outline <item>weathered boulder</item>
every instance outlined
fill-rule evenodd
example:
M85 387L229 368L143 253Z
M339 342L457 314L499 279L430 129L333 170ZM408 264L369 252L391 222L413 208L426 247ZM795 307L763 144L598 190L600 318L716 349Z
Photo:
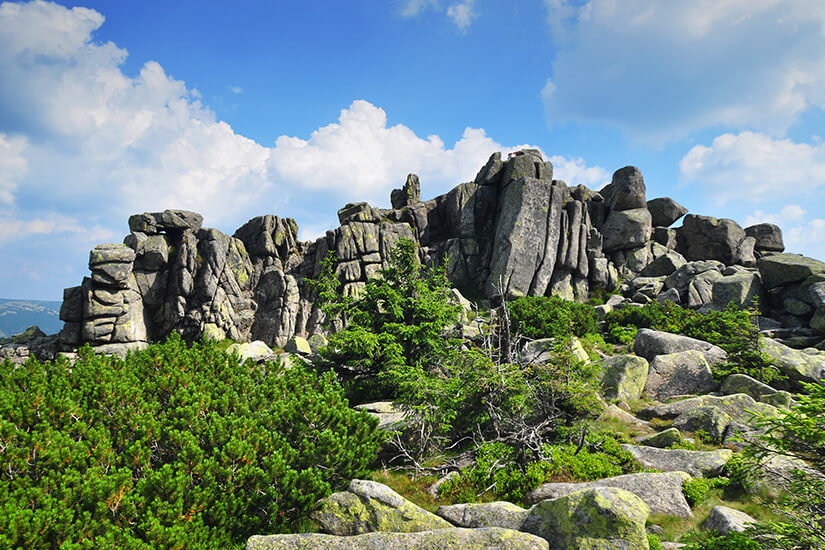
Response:
M746 235L744 231L735 221L728 219L719 219L707 216L689 214L685 217L682 227L677 229L677 238L679 243L677 250L689 260L717 260L729 265L736 263L740 256L740 246Z
M381 401L356 405L355 408L366 412L377 419L379 423L377 427L380 430L392 430L399 427L400 423L402 423L407 414L402 410L398 408L390 401Z
M730 303L734 303L740 308L754 305L756 303L765 303L762 293L761 279L757 273L743 272L719 278L712 283L712 301L718 307L723 308Z
M673 426L678 429L690 432L703 432L714 441L721 442L725 436L725 432L729 425L733 422L733 418L720 408L713 406L701 406L685 412L677 417L674 421Z
M643 177L641 172L637 167L631 166L626 166L614 172L611 182L601 193L612 210L619 211L638 209L646 209L647 205L645 197L646 189Z
M709 514L705 524L705 529L723 535L733 532L743 532L749 524L756 523L757 520L744 512L723 506L715 506Z
M657 355L650 363L650 367L644 393L651 398L661 401L668 397L687 394L707 393L715 390L718 386L712 376L711 370L703 354L695 350L690 350L664 355Z
M770 289L803 281L811 276L825 273L825 263L811 258L796 254L784 253L761 257L757 264L765 288Z
M825 378L825 358L819 355L811 355L801 351L793 349L770 338L759 337L759 349L766 357L769 363L777 367L783 375L787 377L787 385L792 388L801 388L799 382L811 383L819 382Z
M546 483L531 491L525 497L525 503L537 503L543 500L561 497L582 490L602 487L619 488L630 492L638 497L648 505L652 514L662 514L679 517L691 517L692 513L682 491L683 483L691 478L685 472L668 472L666 473L643 473L623 475L594 481L578 483Z
M242 362L244 362L248 359L255 361L259 361L274 355L274 351L262 341L253 341L255 342L243 343L232 343L227 349L227 353L236 353Z
M305 355L310 355L313 351L309 343L306 339L299 336L293 336L287 343L284 347L284 351L291 353L295 353Z
M687 208L684 207L668 197L657 198L647 201L647 207L651 214L653 225L659 227L668 227L688 212Z
M447 521L419 507L402 497L385 485L373 481L353 479L350 483L347 491L335 493L319 501L311 517L320 524L324 532L335 535L348 536L379 531L387 531L407 533L452 527Z
M720 391L726 395L737 394L744 394L748 395L754 399L759 401L762 397L775 394L778 390L751 377L743 374L731 374L725 378L721 386Z
M648 375L649 365L646 359L631 355L619 355L606 358L602 366L604 371L601 383L604 397L610 399L619 399L623 400L639 398L643 392Z
M466 529L458 528L446 528L438 530L411 533L401 532L377 532L361 534L356 536L338 536L314 533L273 535L258 535L250 537L246 544L246 550L416 550L420 549L435 550L452 550L457 548L480 549L494 548L504 550L549 550L548 542L539 537L506 529L496 528Z
M637 444L658 448L669 448L684 441L680 432L677 428L672 427L652 435L640 437L636 439Z
M601 419L610 419L617 420L634 428L644 431L649 429L649 423L636 417L614 404L609 404L598 418Z
M102 244L97 246L90 252L89 267L92 273L92 281L97 284L119 288L126 288L133 268L133 264L136 256L134 251L129 247L123 244Z
M603 237L603 251L608 252L636 248L644 245L650 240L652 229L650 214L646 207L627 210L615 210L611 212L601 229Z
M555 499L543 501L532 507L522 526L522 531L534 534L553 543L553 547L560 550L649 549L645 526L650 509L639 497L622 489L601 487L576 492Z
M418 176L415 174L409 174L402 189L396 189L391 192L391 203L393 209L400 209L414 204L420 201L420 184Z
M767 404L755 401L751 396L741 393L723 396L703 395L645 408L638 412L639 416L646 419L656 418L667 419L674 419L697 409L708 407L714 407L740 421L748 421L752 416L750 411L768 416L776 414L775 408Z
M776 225L768 223L762 223L751 226L745 228L745 234L755 239L755 249L761 252L765 251L770 252L784 252L784 243L781 229Z
M732 455L732 451L728 449L720 449L712 451L691 451L680 449L661 449L644 446L623 444L622 448L630 453L646 468L651 468L665 472L685 472L694 477L715 477L721 474L723 468Z
M686 261L682 255L674 251L668 251L655 259L642 270L640 275L647 277L653 277L666 276L671 274L678 270L681 266L685 265Z
M638 331L634 340L634 354L652 361L656 356L694 350L700 352L710 366L725 360L727 356L726 352L717 346L704 341L672 333L643 328Z
M353 222L377 223L381 221L381 216L379 210L371 206L365 202L358 202L354 203L349 203L342 208L338 210L338 216L339 220L342 225Z
M472 504L458 504L446 506L441 506L435 511L437 515L458 527L471 528L498 527L519 531L529 512L525 509L508 502L499 502Z

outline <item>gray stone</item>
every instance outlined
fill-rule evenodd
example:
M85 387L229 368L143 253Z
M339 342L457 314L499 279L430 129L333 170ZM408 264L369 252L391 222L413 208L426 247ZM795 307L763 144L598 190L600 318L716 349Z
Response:
M680 243L678 249L688 260L717 260L729 265L735 263L740 256L739 249L742 242L746 236L744 231L735 221L728 219L719 219L707 216L689 214L685 217L682 227L677 230L677 236Z
M708 515L705 525L705 530L716 532L721 535L726 535L732 532L744 532L748 524L756 523L757 520L744 512L723 506L715 506Z
M647 201L647 208L651 213L653 226L668 227L688 212L688 210L669 197L657 198Z
M671 250L675 250L677 246L677 230L665 227L653 227L651 239L657 243L662 245Z
M704 477L708 478L720 475L725 465L732 455L732 451L728 449L720 449L712 451L691 451L680 449L661 449L644 446L623 444L622 448L630 453L646 468L652 468L665 472L685 472L694 477Z
M721 307L725 307L730 303L735 303L740 308L754 305L756 303L763 303L761 279L757 273L743 272L728 276L724 276L714 281L712 285L712 299L713 303Z
M347 491L335 493L319 501L316 505L316 510L311 513L311 518L318 522L324 532L340 536L349 536L378 531L390 531L398 533L410 533L452 527L447 521L413 504L385 485L373 481L353 479L350 483Z
M638 497L648 505L652 514L662 514L678 517L692 517L692 512L682 492L682 485L692 477L683 472L669 472L665 473L643 473L623 475L589 482L575 483L546 483L531 491L525 497L525 503L533 504L546 499L554 499L581 490L602 487L619 488L630 492Z
M686 263L684 257L676 251L671 251L655 259L642 270L640 274L647 277L667 276L673 273Z
M350 203L338 210L338 216L339 220L342 225L353 222L377 223L381 221L381 217L377 208L371 207L367 202L358 202L356 203Z
M643 177L640 170L636 167L632 166L626 166L614 172L610 186L609 199L606 198L612 210L619 211L637 209L647 209L647 205L645 197L646 189Z
M648 545L645 525L650 509L639 497L623 489L600 487L575 492L555 499L542 501L531 508L528 516L522 526L522 531L537 535L548 541L553 541L554 548L562 550L635 549L646 549Z
M607 252L629 249L642 246L650 240L652 229L650 214L646 207L627 210L615 210L611 212L601 230L604 237L603 250Z
M640 437L636 439L637 444L658 448L668 448L674 445L683 443L683 439L680 431L676 428L672 427L652 435Z
M696 396L646 408L638 412L639 416L646 419L656 418L669 419L676 418L700 408L709 407L717 408L735 419L742 421L748 421L751 417L750 411L770 416L776 414L776 409L766 404L757 402L749 395L740 393L722 396L706 395Z
M729 425L733 422L733 418L725 412L719 408L714 406L701 406L685 412L679 416L674 421L673 426L678 429L685 431L697 433L701 431L714 441L721 442L725 436L725 432Z
M755 239L755 249L758 251L783 252L784 248L783 238L781 229L777 225L766 223L756 224L745 228L745 233Z
M763 397L777 393L777 390L753 378L743 374L731 374L725 378L721 386L720 391L726 395L737 394L746 394L754 399L758 400Z
M825 357L817 355L810 355L798 350L793 349L773 339L759 337L759 349L766 357L769 363L777 367L783 375L787 377L787 385L796 389L801 389L800 382L808 383L819 382L825 378Z
M619 355L606 358L603 364L604 373L601 382L604 396L608 399L619 399L623 400L636 399L640 397L644 389L648 374L649 366L648 361L644 358L631 355Z
M295 353L303 355L309 355L312 353L312 349L308 341L304 338L297 336L293 336L287 343L284 347L284 351L291 353Z
M310 347L312 353L318 353L319 349L328 345L328 340L323 334L317 333L310 336L307 340Z
M703 354L699 351L690 350L664 355L657 355L650 363L650 368L644 392L649 397L658 400L662 400L668 397L687 394L706 393L714 390L719 386L714 380L709 366Z
M420 184L418 176L415 174L409 174L402 189L393 190L391 194L391 203L393 209L400 209L414 204L420 201Z
M649 423L637 418L614 404L609 404L599 417L600 420L609 419L617 420L634 428L640 430L649 430Z
M236 353L239 357L241 362L244 362L249 359L255 361L259 361L271 356L275 353L263 341L255 341L248 343L235 343L230 345L227 349L227 353Z
M519 531L529 512L527 510L508 502L494 502L490 503L470 504L458 504L447 506L441 506L436 510L436 514L457 527L472 528L497 527Z
M638 331L634 340L634 353L651 361L658 355L666 355L686 351L699 351L703 356L709 365L714 365L725 360L727 356L726 352L717 346L704 341L680 335L645 328Z
M442 529L412 533L378 532L361 534L356 536L337 536L313 533L274 535L258 535L250 537L246 544L246 550L417 550L421 549L434 550L452 550L457 548L515 550L549 550L548 542L537 536L499 528L464 529L459 528L442 528Z
M809 277L825 273L825 263L801 255L782 253L759 258L758 265L764 287L770 289L803 281Z

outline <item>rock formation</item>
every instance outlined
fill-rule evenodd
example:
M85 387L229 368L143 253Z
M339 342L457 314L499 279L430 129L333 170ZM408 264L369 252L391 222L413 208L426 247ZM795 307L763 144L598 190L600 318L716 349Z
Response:
M61 318L66 324L59 338L65 350L88 342L102 351L118 351L142 346L175 330L192 339L204 334L241 341L261 341L273 347L283 347L290 338L322 333L322 315L305 280L317 276L328 253L336 253L336 271L349 295L356 295L379 269L387 265L389 251L402 237L418 241L421 259L433 266L446 262L449 279L465 295L481 298L552 295L583 302L594 289L619 290L632 301L670 300L692 308L720 308L732 300L745 307L756 300L778 320L777 326L825 333L825 264L785 253L780 229L765 223L743 229L731 220L688 214L680 228L667 227L688 212L671 198L647 200L644 180L638 167L621 167L601 193L553 179L553 166L535 150L522 150L505 159L495 152L473 180L431 200L421 201L418 177L411 173L402 189L392 191L392 209L380 209L364 203L348 204L338 212L340 226L313 242L299 242L297 224L293 219L267 215L251 219L230 236L203 226L200 214L178 210L132 215L124 244L104 244L91 251L89 262L91 276L65 291Z

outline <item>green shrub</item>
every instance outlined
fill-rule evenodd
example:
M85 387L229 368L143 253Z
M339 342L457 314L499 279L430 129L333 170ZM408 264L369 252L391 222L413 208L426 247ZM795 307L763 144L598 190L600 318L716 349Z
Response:
M728 478L723 477L715 478L692 478L684 482L682 490L686 500L691 507L695 507L705 501L711 489L728 487L729 482Z
M509 304L512 332L532 339L549 338L563 338L571 336L583 336L589 333L595 333L598 329L598 320L593 306L564 300L558 297L530 296L517 298Z
M320 376L299 366L286 370L270 363L265 370L249 362L243 365L213 342L197 343L189 347L177 335L123 359L95 355L88 346L72 366L64 358L45 365L33 360L18 368L7 362L0 366L0 433L3 481L0 485L0 548L236 548L251 534L284 531L301 522L316 500L364 473L380 446L373 418L350 409L333 374Z
M681 540L687 541L684 550L759 550L763 547L756 541L751 539L748 534L732 532L724 536L709 532L698 533L692 532Z
M657 535L652 533L648 533L647 535L649 546L649 550L662 550L663 546L660 539Z

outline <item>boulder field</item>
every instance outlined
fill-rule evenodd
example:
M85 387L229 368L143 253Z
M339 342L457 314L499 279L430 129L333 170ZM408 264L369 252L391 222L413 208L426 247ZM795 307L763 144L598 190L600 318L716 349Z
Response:
M58 344L65 351L87 343L108 354L138 348L175 330L188 337L230 338L239 342L260 341L272 347L282 347L294 336L306 338L321 332L322 315L305 280L318 276L322 261L333 251L336 255L336 270L347 294L357 294L369 278L387 264L389 252L402 237L417 241L422 259L433 266L446 261L449 280L464 294L478 297L552 295L583 302L594 289L617 290L636 303L667 299L692 308L720 308L732 301L744 307L758 298L779 337L820 338L825 334L825 263L785 252L780 228L767 223L743 228L733 221L692 214L669 197L647 200L644 180L639 168L628 166L616 171L610 183L598 192L580 186L571 187L553 177L553 166L535 150L521 150L505 159L495 152L471 182L462 183L446 194L422 202L418 177L411 173L403 187L392 192L390 210L363 203L348 204L338 211L340 226L313 241L299 241L296 221L269 214L250 219L231 236L204 226L200 214L179 210L137 214L129 218L129 231L122 244L101 244L89 253L90 274L78 286L66 289L60 316L65 323ZM682 227L669 227L684 216Z

